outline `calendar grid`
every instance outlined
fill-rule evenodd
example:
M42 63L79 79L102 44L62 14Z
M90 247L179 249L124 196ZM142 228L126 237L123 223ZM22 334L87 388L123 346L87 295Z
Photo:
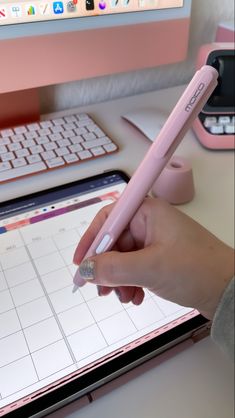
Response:
M27 339L25 335L24 330L21 323L20 318L17 311L13 298L11 292L11 290L6 279L7 288L9 291L16 314L20 325L20 329L24 337L25 342L27 346L29 354L31 358L32 363L34 367L35 372L38 380L39 380L39 377L35 366L33 360L28 344ZM4 271L3 274L4 276Z
M58 319L52 303L51 302L50 298L48 296L46 289L39 273L35 264L34 260L31 256L30 252L27 247L26 245L25 247L27 252L30 260L36 272L37 276L38 279L44 292L45 296L50 307L53 315L56 321L60 331L63 339L64 339L66 345L74 364L76 365L76 360L72 350L71 349L70 345L68 344L66 336L62 327L59 320ZM22 240L24 243L24 238L22 235Z

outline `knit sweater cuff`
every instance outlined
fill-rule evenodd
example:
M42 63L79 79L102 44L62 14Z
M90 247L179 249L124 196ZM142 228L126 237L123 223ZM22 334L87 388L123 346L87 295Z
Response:
M226 288L218 306L213 320L211 332L211 336L215 343L234 361L234 289L235 277L230 282Z

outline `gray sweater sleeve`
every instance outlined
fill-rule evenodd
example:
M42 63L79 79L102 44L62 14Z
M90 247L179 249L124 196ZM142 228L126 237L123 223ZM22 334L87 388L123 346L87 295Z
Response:
M234 361L234 288L235 278L233 278L225 290L223 295L218 306L213 320L211 332L211 336L215 343Z

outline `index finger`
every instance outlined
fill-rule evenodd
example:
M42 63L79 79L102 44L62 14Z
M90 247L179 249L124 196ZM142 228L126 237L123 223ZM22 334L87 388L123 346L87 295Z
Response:
M75 264L79 265L84 258L88 250L98 233L101 228L101 227L111 211L113 207L114 203L113 203L106 206L99 211L86 231L79 242L74 254L73 261Z

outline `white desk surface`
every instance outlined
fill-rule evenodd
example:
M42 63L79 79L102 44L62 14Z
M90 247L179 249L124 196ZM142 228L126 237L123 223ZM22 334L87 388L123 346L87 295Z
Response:
M61 418L121 418L144 418L168 418L177 417L184 418L232 418L234 409L234 396L233 369L231 364L212 342L210 338L206 338L149 371L76 412L60 411L56 413L56 417ZM183 90L183 86L162 90L104 103L81 107L78 111L87 111L116 141L120 147L120 152L105 159L100 159L68 168L10 183L0 186L0 201L4 201L12 198L86 177L111 169L121 169L131 175L143 157L150 143L146 138L120 116L131 109L152 106L170 112ZM213 151L204 149L199 143L192 131L189 131L175 154L189 158L193 168L196 193L194 200L186 205L181 205L180 209L195 219L228 244L234 246L234 156L232 151Z

